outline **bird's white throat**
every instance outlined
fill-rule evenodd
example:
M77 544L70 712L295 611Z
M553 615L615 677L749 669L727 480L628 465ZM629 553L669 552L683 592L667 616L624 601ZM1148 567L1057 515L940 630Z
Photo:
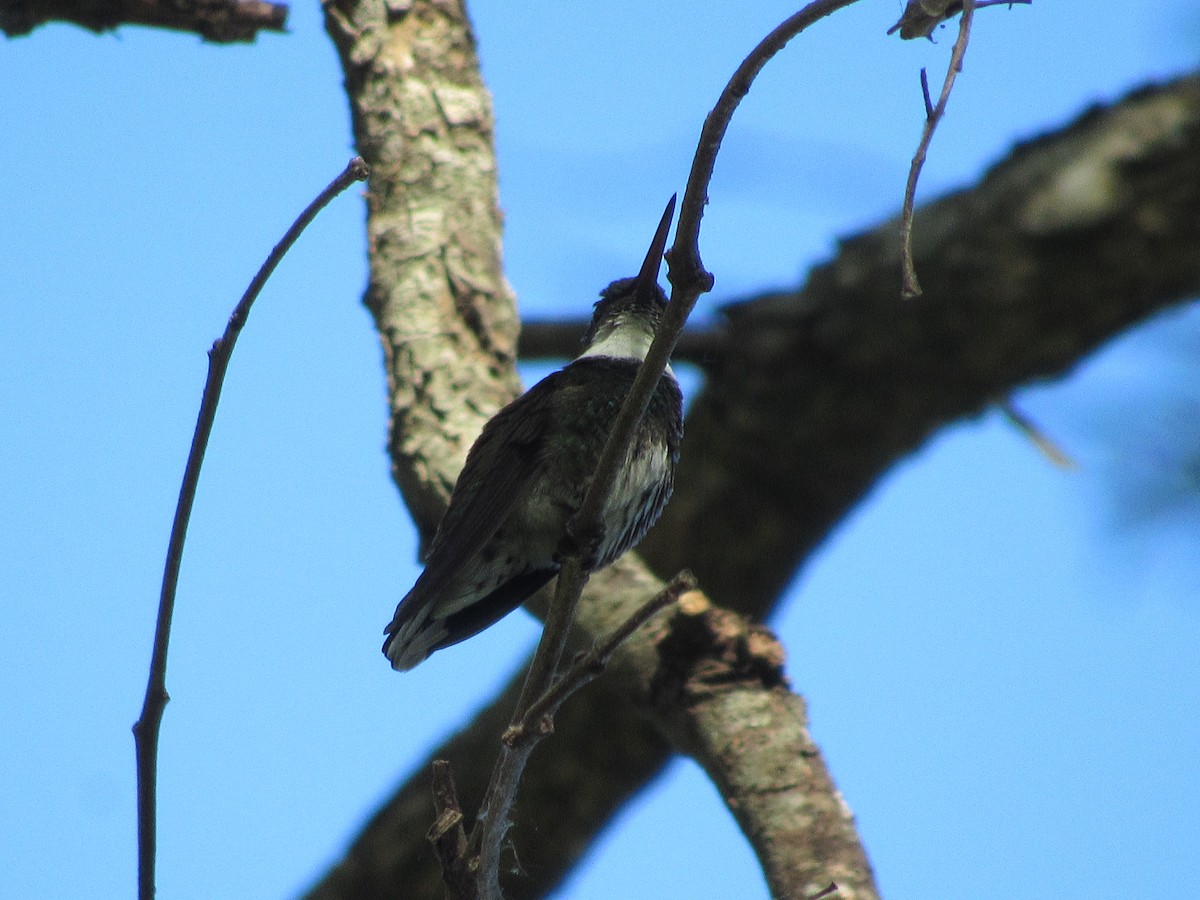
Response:
M578 358L603 357L641 362L645 359L654 335L640 324L620 323L612 327L582 353ZM673 376L673 372L668 364L666 372Z

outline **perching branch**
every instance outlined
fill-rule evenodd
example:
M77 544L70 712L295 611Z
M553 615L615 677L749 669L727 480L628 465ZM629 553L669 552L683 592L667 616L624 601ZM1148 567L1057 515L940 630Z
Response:
M921 138L911 164L906 184L901 218L902 272L902 295L906 300L920 296L922 291L916 275L912 252L912 230L916 186L934 133L944 114L957 75L961 70L963 57L966 51L975 8L977 0L963 0L959 32L952 51L941 93L938 102L931 106L925 70L921 70L921 82L926 114Z
M115 29L121 25L137 25L196 33L204 39L215 43L252 42L260 31L285 32L288 7L284 4L253 0L125 0L115 3L110 0L0 0L0 29L10 37L24 35L41 25L55 21L69 22L98 33Z
M552 731L552 717L570 695L597 676L621 644L658 612L678 599L682 593L695 588L695 579L685 571L643 605L598 646L580 655L575 664L555 680L575 611L588 577L579 554L564 559L564 570L571 565L571 571L559 575L541 639L533 657L509 725L501 739L501 748L470 844L477 851L476 882L470 895L499 900L502 896L499 882L500 856L509 826L509 817L527 762L538 743ZM599 534L599 509L591 526Z
M165 683L166 665L171 623L184 543L202 464L214 421L225 374L237 339L254 302L279 262L311 221L331 200L353 183L367 178L368 170L362 159L355 156L341 174L305 209L270 253L236 306L222 335L209 350L208 374L170 534L158 609L148 683L140 717L133 727L136 748L138 825L139 900L153 900L155 891L157 752L161 721L168 698Z
M573 663L546 692L525 710L523 719L503 736L503 740L508 743L520 741L529 733L544 730L541 723L548 717L552 717L569 697L600 674L621 645L639 628L660 612L697 587L695 577L685 569L656 595L640 607L605 639L590 650L579 654Z
M611 429L583 502L577 513L558 577L554 598L520 703L512 721L520 724L528 707L547 690L556 669L587 577L583 567L584 550L602 533L601 511L615 480L620 460L624 458L687 319L701 293L711 289L714 279L703 267L698 246L698 234L716 157L733 114L766 63L800 32L823 17L851 4L855 0L816 0L778 26L752 50L733 75L704 123L685 191L675 243L667 255L672 293L655 336ZM479 889L484 898L501 898L499 882L500 853L519 779L531 750L503 745L484 808L484 817L471 841L480 848Z
M1025 143L969 188L932 201L917 212L917 258L926 293L920 304L896 303L897 228L894 217L840 242L837 256L812 270L806 287L726 308L723 325L733 352L723 355L690 405L675 498L636 553L659 572L691 566L714 601L757 622L768 614L822 541L884 474L950 423L976 417L997 398L1032 380L1061 377L1103 342L1200 291L1200 74L1136 92ZM543 743L525 775L513 830L525 874L505 885L510 895L531 900L551 894L618 811L661 772L673 749L645 690L658 665L659 616L625 643L603 676L574 696L555 718L555 740ZM306 895L311 900L390 900L401 883L415 896L437 896L441 879L422 835L429 824L428 760L378 808L341 858ZM430 755L453 761L461 798L468 809L483 796L486 767L521 686L515 682ZM591 579L579 623L590 635L606 634L639 602L661 588L632 553ZM572 803L562 803L562 772L576 773Z
M498 871L499 844L489 851L487 842L497 835L501 843L507 828L507 815L529 757L538 742L553 730L553 717L569 697L600 674L619 648L633 633L686 592L695 590L696 582L690 572L683 571L652 598L641 606L599 644L577 655L575 662L556 680L543 686L535 675L540 670L552 677L558 665L548 658L537 659L557 652L553 646L547 651L541 644L531 663L510 725L502 737L502 752L491 780L482 808L490 813L493 803L503 804L503 815L494 818L486 813L472 838L481 842L480 854L475 856L461 847L454 832L448 836L455 840L455 852L444 852L449 826L461 827L453 817L454 807L443 813L439 804L439 823L444 820L447 826L435 825L435 843L446 884L459 900L470 900L486 890L488 896L499 896ZM439 799L447 793L445 787L438 788L438 779L448 779L449 762L435 761L435 794ZM463 886L463 872L469 872L472 865L477 867L479 880ZM562 608L557 592L551 608Z
M647 375L647 363L644 359L613 422L579 509L575 512L560 543L559 554L562 562L540 640L526 675L526 681L501 748L485 800L470 841L479 849L478 890L481 897L498 900L502 896L499 883L500 855L509 825L509 815L525 768L537 742L550 731L549 727L531 730L524 727L530 710L552 688L589 572L584 562L601 542L604 532L603 510L615 484L620 465L649 404L651 394L665 370L665 359L655 374ZM657 254L665 242L677 200L673 194L664 212L650 253ZM648 256L646 264L652 264L651 277L656 283L661 260ZM511 735L524 735L520 741L506 739Z

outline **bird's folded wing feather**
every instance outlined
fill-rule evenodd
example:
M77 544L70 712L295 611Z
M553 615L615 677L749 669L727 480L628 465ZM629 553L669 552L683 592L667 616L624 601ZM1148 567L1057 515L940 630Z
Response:
M445 585L457 569L479 552L508 518L535 481L540 470L547 415L551 413L550 397L553 392L555 375L550 375L489 420L469 454L455 489L447 515L440 525L428 555L426 569L411 593L418 594L423 586Z

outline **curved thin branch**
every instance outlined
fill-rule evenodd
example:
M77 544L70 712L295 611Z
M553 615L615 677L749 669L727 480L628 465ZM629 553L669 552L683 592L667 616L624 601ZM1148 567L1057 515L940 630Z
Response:
M934 133L943 116L957 76L962 67L962 63L967 47L977 0L962 0L962 13L959 32L952 51L941 93L936 104L931 105L925 69L921 70L921 83L926 112L922 135L910 166L905 188L901 219L902 296L906 299L918 297L922 292L917 277L912 257L912 228L916 186Z
M705 122L690 171L683 206L692 211L685 225L683 214L669 260L672 294L649 348L613 424L582 503L575 516L573 542L584 548L602 531L601 510L613 488L620 460L624 457L699 295L712 288L713 278L702 266L698 248L698 232L715 161L731 118L756 77L769 60L803 29L855 0L816 0L772 31L751 52L731 78ZM554 598L513 723L518 725L530 704L547 689L558 666L588 574L583 567L584 549L563 553L563 562L556 581ZM480 848L479 891L484 898L500 898L500 853L520 778L533 747L503 745L483 811L483 818L471 841ZM665 222L676 203L672 196Z
M254 302L277 265L307 226L330 201L353 183L367 178L368 170L362 159L355 156L341 174L305 209L270 253L236 306L222 335L209 350L208 373L170 534L157 615L148 683L140 716L133 728L136 748L139 900L153 900L155 888L157 751L162 717L169 698L165 684L168 646L176 592L184 544L201 468L214 421L224 379L235 344Z
M667 254L670 281L674 288L671 301L674 307L676 291L683 294L676 311L668 311L672 325L660 331L673 329L677 336L700 294L712 289L713 277L704 268L699 252L698 241L699 228L708 199L707 193L717 155L734 112L761 70L791 39L816 22L857 0L814 0L778 26L757 45L739 66L723 90L703 126L681 203L675 242Z

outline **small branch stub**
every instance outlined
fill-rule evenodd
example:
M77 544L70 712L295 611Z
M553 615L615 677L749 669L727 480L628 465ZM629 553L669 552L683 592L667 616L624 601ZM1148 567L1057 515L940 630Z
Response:
M456 900L474 900L477 896L473 871L474 861L470 853L468 840L463 824L463 815L450 763L446 760L435 760L432 765L432 784L436 819L427 836L440 863L445 884Z

